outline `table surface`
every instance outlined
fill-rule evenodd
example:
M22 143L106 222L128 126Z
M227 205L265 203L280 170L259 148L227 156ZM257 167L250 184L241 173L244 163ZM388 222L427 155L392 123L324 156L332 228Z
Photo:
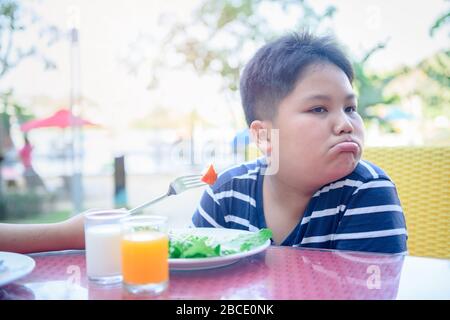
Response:
M121 284L110 286L100 286L87 280L84 251L68 251L34 254L30 255L36 261L36 266L32 273L14 282L0 288L0 299L168 299L274 299L361 299L450 299L450 260L416 257L400 255L390 255L270 246L265 252L245 258L230 266L200 271L174 271L170 273L169 287L164 293L156 297L132 295L122 288Z

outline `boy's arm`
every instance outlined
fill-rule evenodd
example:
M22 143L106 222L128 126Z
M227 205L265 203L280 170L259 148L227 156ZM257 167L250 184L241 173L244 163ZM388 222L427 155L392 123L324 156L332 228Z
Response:
M365 183L356 190L347 204L346 208L335 233L333 241L335 249L387 253L406 253L407 249L407 236L405 220L398 195L395 186L390 180L384 179L377 179Z
M22 253L26 253L48 251L72 249L84 249L84 214L82 213L62 222L49 224L4 224L0 223L0 251L6 251Z
M197 208L192 217L192 222L193 226L198 227L207 227L226 228L226 224L223 212L219 201L215 197L214 192L211 187L207 187L203 194L199 204Z

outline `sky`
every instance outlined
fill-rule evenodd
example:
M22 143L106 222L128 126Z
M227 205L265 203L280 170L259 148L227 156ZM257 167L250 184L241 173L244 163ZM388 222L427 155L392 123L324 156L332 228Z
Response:
M38 14L50 23L56 24L62 29L67 28L71 12L79 12L77 21L80 31L80 80L81 94L91 102L81 108L83 114L119 132L126 129L134 121L148 114L151 108L159 106L171 106L179 112L187 112L196 108L205 116L216 119L218 125L227 125L231 120L228 108L229 101L219 92L220 78L198 78L195 74L183 72L157 75L161 85L157 91L150 92L147 88L150 67L143 64L136 75L130 75L121 60L136 53L131 45L139 34L152 34L156 43L163 32L158 22L160 13L171 13L181 20L187 19L200 0L138 0L118 1L96 0L34 0L34 6ZM314 0L313 6L320 11L332 2L338 10L330 27L352 56L358 58L380 41L389 40L386 49L375 54L369 62L369 68L378 71L386 71L404 65L413 65L443 48L449 48L448 30L440 30L433 39L429 37L428 30L439 15L449 9L450 2L442 0L415 1L399 0L392 1L384 0L346 0L336 1ZM0 81L0 89L12 87L19 100L25 104L34 102L36 96L45 96L57 101L67 101L70 93L70 41L60 41L57 45L45 49L45 53L57 63L58 69L45 72L40 64L34 59L29 59ZM33 112L39 116L49 115L49 107L34 105ZM274 14L271 20L284 27L285 16ZM150 57L156 55L155 46L150 45L142 51Z

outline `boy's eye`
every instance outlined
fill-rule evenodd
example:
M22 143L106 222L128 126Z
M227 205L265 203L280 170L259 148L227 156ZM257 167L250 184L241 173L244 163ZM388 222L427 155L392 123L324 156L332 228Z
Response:
M354 106L348 106L345 108L345 112L351 113L356 112L356 107Z
M310 112L317 113L323 113L327 111L324 107L315 107L309 111L312 111Z

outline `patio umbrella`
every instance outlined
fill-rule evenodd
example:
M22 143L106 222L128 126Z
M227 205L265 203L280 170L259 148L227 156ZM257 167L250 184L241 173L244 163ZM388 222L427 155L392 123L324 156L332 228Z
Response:
M232 141L232 146L238 147L239 146L245 146L250 144L250 133L248 128L245 128L237 133L234 137Z
M32 120L22 124L20 129L25 132L38 128L53 127L66 128L72 125L79 126L83 126L88 125L95 126L95 124L85 119L80 118L75 116L67 109L60 109L55 113L51 116L46 118Z
M54 113L52 116L45 118L32 120L22 124L20 129L24 132L27 132L33 129L42 128L55 127L63 129L73 126L79 127L82 126L97 126L97 125L85 119L80 118L73 115L70 110L63 108ZM80 178L81 172L76 173L75 165L77 156L75 149L73 149L70 158L73 170L72 177L72 189L73 197L79 199L81 191L80 186ZM74 137L72 136L71 148L75 148ZM75 203L75 207L77 207L80 200L74 200L79 202ZM64 174L63 177L67 177Z

